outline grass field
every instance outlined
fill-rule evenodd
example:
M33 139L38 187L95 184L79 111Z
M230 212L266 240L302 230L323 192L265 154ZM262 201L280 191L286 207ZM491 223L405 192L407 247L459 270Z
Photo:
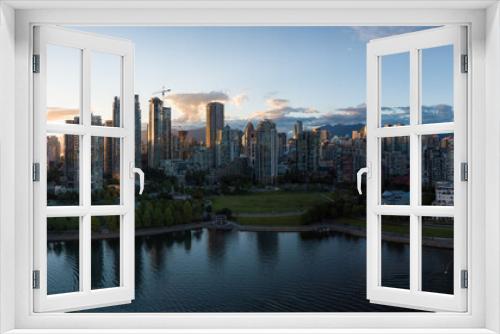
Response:
M265 192L263 193L257 193L241 195L217 196L211 198L213 205L213 210L217 211L224 208L228 208L236 215L239 213L268 213L291 212L303 211L317 203L327 201L328 193L324 192Z
M266 217L237 217L236 220L239 224L244 225L255 225L259 226L263 225L268 226L294 226L301 225L301 215L294 215L290 216L284 216L272 217L274 216Z
M452 238L453 238L453 226L441 226L438 225L434 226L424 226L422 233L424 237ZM395 233L403 235L408 235L408 226L404 226L396 224L383 224L383 232L388 232ZM360 227L366 227L366 222L364 219L354 218L349 218L340 218L335 221L336 223L341 224Z

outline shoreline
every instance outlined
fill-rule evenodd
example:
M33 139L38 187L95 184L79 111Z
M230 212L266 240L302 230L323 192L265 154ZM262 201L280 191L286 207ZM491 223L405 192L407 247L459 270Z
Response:
M335 232L363 238L366 238L366 229L362 227L338 223L317 223L308 225L286 226L273 226L241 225L234 222L230 222L224 227L214 226L214 222L198 222L186 224L160 227L141 228L135 230L135 236L154 236L168 233L172 233L207 228L207 229L234 230L245 232L290 232L294 233L307 232L313 232L326 235L331 232ZM447 249L453 249L453 238L424 237L422 240L422 246ZM47 232L47 242L78 240L79 236L72 231L54 232ZM405 244L409 244L409 238L396 233L384 232L382 235L382 240L389 242ZM92 234L92 240L114 239L119 237L119 232L100 232Z

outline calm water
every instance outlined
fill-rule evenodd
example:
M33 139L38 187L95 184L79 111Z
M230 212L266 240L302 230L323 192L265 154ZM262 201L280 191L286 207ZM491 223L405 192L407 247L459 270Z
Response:
M107 312L333 312L356 311L395 311L399 309L370 304L365 297L365 270L366 244L365 239L341 234L335 234L321 238L299 233L251 232L197 230L156 236L136 238L136 298L131 304L100 309ZM48 258L49 268L49 292L54 293L74 290L78 285L78 241L49 242ZM95 240L92 245L92 287L97 288L117 285L118 251L118 240ZM408 280L408 245L384 243L384 281L399 286ZM445 291L451 288L453 274L443 269L441 263L450 263L453 254L451 250L424 248L425 252L435 260L423 271L430 273L426 285Z

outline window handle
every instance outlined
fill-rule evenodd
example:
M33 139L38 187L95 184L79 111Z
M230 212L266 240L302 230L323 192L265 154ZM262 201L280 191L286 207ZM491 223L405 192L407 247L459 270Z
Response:
M370 165L372 165L368 162L366 167L359 169L357 173L357 188L358 192L361 196L362 192L363 194L361 184L362 186L362 175L366 173L367 177L367 178L371 176L371 170Z
M145 175L143 171L139 168L136 168L134 164L134 162L130 162L130 176L131 178L135 178L135 174L138 174L139 176L139 183L140 187L139 191L139 195L142 195L144 189Z

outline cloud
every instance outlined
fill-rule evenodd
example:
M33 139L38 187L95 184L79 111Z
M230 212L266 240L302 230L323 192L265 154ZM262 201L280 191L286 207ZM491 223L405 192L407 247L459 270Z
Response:
M315 114L320 112L314 108L306 107L291 107L289 104L290 100L279 98L272 98L266 100L266 104L268 105L268 109L262 111L258 111L253 114L250 118L257 119L270 119L274 120L281 119L294 114L297 116L301 114Z
M319 119L318 121L323 123L344 124L349 124L366 123L366 105L367 104L363 103L356 106L347 107L343 108L336 109L334 112L328 113Z
M213 102L230 103L238 107L248 100L247 95L241 94L231 97L226 93L219 91L212 91L210 92L184 93L172 94L167 97L168 102L172 105L173 108L181 113L181 116L174 122L199 122L204 114L207 103Z
M80 110L76 108L70 108L52 107L48 107L47 117L48 121L56 122L59 121L63 121L68 119L72 119L80 114Z
M239 107L247 101L248 101L248 96L245 94L241 94L234 96L231 100L232 104L233 104L237 107Z
M438 104L440 105L428 106L422 106L422 118L424 123L432 123L449 122L453 121L453 115L454 111L452 106L444 104Z
M363 42L367 42L373 39L402 34L415 31L422 30L422 27L402 26L395 27L391 26L383 27L360 26L356 27L351 27L352 30L357 33L359 40Z

